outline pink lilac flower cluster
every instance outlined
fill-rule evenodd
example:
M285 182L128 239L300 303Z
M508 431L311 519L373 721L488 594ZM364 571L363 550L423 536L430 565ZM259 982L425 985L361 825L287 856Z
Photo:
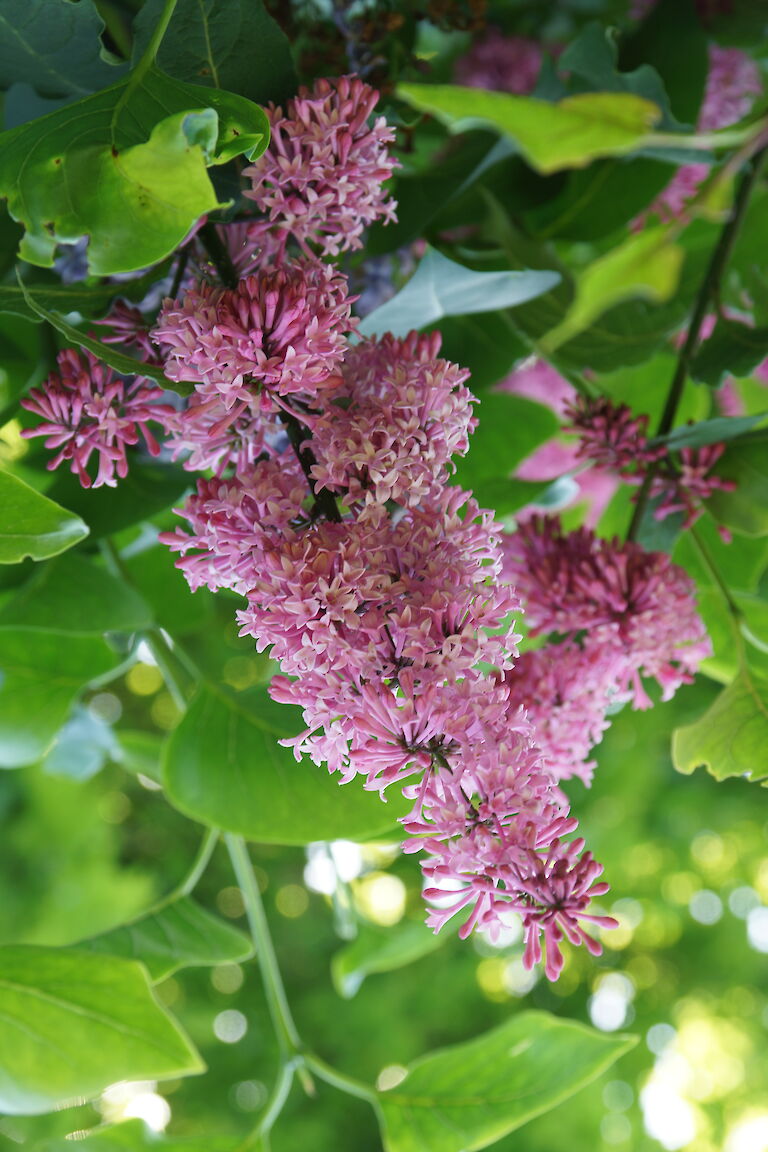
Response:
M662 556L597 540L587 531L567 537L550 521L525 524L510 538L468 492L446 484L476 422L465 370L441 357L439 335L383 336L356 341L346 278L311 252L314 243L326 253L359 244L359 222L392 215L380 182L392 169L384 122L367 123L376 95L356 79L343 78L301 95L284 116L273 110L276 144L254 194L270 217L218 229L218 242L228 252L231 284L222 287L193 235L176 298L166 300L151 331L136 310L120 305L110 316L111 335L148 361L160 359L169 380L192 386L184 408L171 410L140 377L127 385L91 357L63 353L60 374L26 402L47 421L38 429L82 477L92 451L101 458L97 483L111 483L127 469L126 450L142 433L151 451L158 450L147 423L162 423L169 452L202 475L180 513L188 526L162 535L192 588L229 589L244 598L239 629L282 665L270 688L274 699L300 706L307 729L287 742L296 754L382 795L396 787L409 799L406 851L421 850L430 923L436 930L460 913L462 937L477 928L495 935L514 913L523 920L526 965L543 960L550 979L563 968L563 939L601 951L587 928L614 924L590 905L607 891L599 866L578 836L561 784L575 776L590 781L589 752L604 732L608 705L630 699L647 704L640 676L655 677L668 697L708 650L686 577ZM519 608L524 597L532 630L560 632L561 642L519 657L515 618Z
M542 47L537 41L517 36L507 36L497 28L491 27L483 36L476 39L468 52L457 60L454 71L455 81L461 85L509 93L515 95L527 95L533 91L537 83L544 55Z
M47 466L52 469L69 460L71 471L77 475L83 487L116 486L118 477L123 479L128 473L127 449L138 444L141 435L148 451L155 456L161 449L149 426L154 423L167 429L175 417L174 408L157 402L162 397L162 390L141 377L125 380L87 351L81 353L73 349L66 349L57 355L58 371L51 374L40 388L35 388L20 401L24 408L42 418L44 422L21 432L24 437L46 436L45 447L58 450ZM95 480L89 474L88 465L94 453L99 463Z
M579 434L577 454L598 467L617 473L626 483L640 485L651 469L651 496L657 500L654 515L659 521L674 513L684 513L684 527L692 526L704 511L704 501L717 491L732 491L735 484L712 473L725 448L722 442L697 447L683 447L679 452L679 462L673 461L664 445L655 445L647 439L647 416L634 417L627 404L614 405L607 397L592 399L580 397L565 410L570 422L566 429Z
M304 88L287 105L286 111L272 105L267 109L272 136L266 152L244 173L252 179L252 189L246 192L286 241L289 236L303 246L317 245L324 256L336 256L343 250L361 248L363 228L378 220L386 222L394 219L395 205L381 187L397 165L388 150L395 133L382 116L369 123L379 94L356 76L344 76L336 80L319 79L311 90Z
M504 573L520 594L532 635L554 633L578 645L603 666L608 694L631 700L636 708L648 708L651 703L640 677L656 679L665 701L670 698L681 684L689 683L703 659L711 654L711 645L695 606L693 581L665 553L649 552L632 542L606 541L585 528L564 534L556 517L536 517L504 539Z

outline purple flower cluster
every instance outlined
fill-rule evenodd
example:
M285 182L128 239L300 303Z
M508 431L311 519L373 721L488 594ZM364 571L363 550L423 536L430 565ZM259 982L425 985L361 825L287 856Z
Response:
M303 246L318 245L323 256L336 256L343 250L360 248L363 229L377 220L388 221L394 219L395 203L385 195L382 185L391 175L396 164L387 149L395 134L382 116L369 123L379 94L357 77L345 76L335 80L318 79L311 91L302 87L298 96L288 102L285 114L280 107L269 106L271 137L267 151L244 173L252 178L252 190L246 193L287 241L289 236Z
M149 452L156 456L160 449L149 425L155 423L167 428L175 413L170 406L158 403L163 391L141 377L125 380L88 352L66 349L57 356L59 370L50 375L40 388L35 388L20 402L24 408L42 418L43 423L22 432L23 437L46 436L45 447L58 450L47 466L52 469L69 460L71 471L77 475L83 487L115 486L128 472L127 448L137 445L141 435ZM94 452L98 460L98 471L94 481L89 474L88 465Z
M640 677L656 678L666 699L710 651L686 576L664 556L597 539L586 529L565 536L553 520L532 520L509 537L471 495L447 483L476 423L465 370L441 357L439 334L356 339L346 277L316 256L359 246L362 226L394 213L380 186L395 164L385 151L392 133L382 120L368 123L377 94L356 78L323 81L271 116L274 137L268 155L252 169L253 198L267 216L217 228L239 280L224 288L195 237L190 237L178 298L166 299L151 331L138 311L120 304L109 317L112 336L193 389L181 410L157 402L162 393L139 378L127 384L90 356L62 353L60 373L25 402L46 421L27 435L45 435L87 486L90 454L99 455L98 483L114 483L127 469L126 449L142 434L151 452L159 450L147 424L162 424L169 453L202 475L180 513L188 526L162 535L192 588L229 589L245 599L237 617L241 631L281 664L270 688L273 699L300 706L307 728L286 742L295 753L384 796L394 786L410 800L405 851L421 851L430 924L437 930L458 913L463 937L477 928L495 935L514 913L523 921L527 966L544 959L549 979L559 976L563 939L601 951L586 927L614 924L590 905L607 891L599 866L578 837L561 784L574 777L590 783L590 751L603 735L609 705L633 699L637 707L649 703ZM600 441L603 462L625 467L645 427L607 406L592 418L593 446ZM533 633L558 632L558 640L519 656L515 619L522 601ZM708 479L697 458L687 461L689 488L701 491Z
M595 466L617 473L626 483L640 485L651 469L651 494L657 501L653 516L660 521L674 513L684 513L684 527L691 527L704 511L703 502L715 492L733 490L734 483L711 473L726 447L722 442L698 447L683 447L679 453L679 461L675 462L664 445L652 444L647 437L648 416L635 417L626 404L615 405L605 397L590 400L580 397L565 410L570 422L567 428L579 435L577 454Z

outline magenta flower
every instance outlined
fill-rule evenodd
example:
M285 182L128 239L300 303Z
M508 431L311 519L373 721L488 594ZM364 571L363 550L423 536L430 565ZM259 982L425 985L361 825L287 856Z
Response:
M647 552L636 544L602 540L585 528L564 535L556 517L536 518L520 526L515 534L504 537L505 575L517 585L533 634L552 631L569 634L588 629L590 645L601 645L607 658L615 658L615 681L619 693L632 692L635 707L651 706L639 676L654 677L662 688L662 699L669 699L681 684L690 682L701 661L712 653L710 642L696 609L693 582L665 553Z
M664 447L650 448L647 437L648 416L635 417L627 404L614 405L607 397L592 399L580 397L565 410L570 422L565 430L576 432L579 437L577 452L579 456L600 467L618 472L626 479L636 479L636 470L646 468L666 454Z
M304 515L302 504L307 495L306 479L291 455L258 461L245 477L200 479L196 491L177 512L189 522L191 533L180 529L160 534L160 539L181 556L177 564L183 571L193 591L204 585L213 591L225 587L245 594L252 584L261 553Z
M391 500L404 504L417 504L437 485L446 482L452 456L468 451L468 434L476 425L471 408L474 398L464 385L468 372L438 357L440 334L421 336L414 332L402 341L389 336L364 341L349 350L340 371L340 381L329 395L324 413L312 422L312 445L318 464L312 469L317 488L346 491L348 503L366 500L381 503Z
M368 123L379 94L357 77L343 76L334 80L319 79L311 90L302 87L298 96L288 101L286 112L271 105L267 110L271 127L271 141L265 153L244 173L252 178L253 190L246 193L286 239L291 236L303 246L317 244L323 255L335 255L346 249L360 249L363 229L377 220L394 220L395 204L381 188L398 164L387 151L395 136L382 116Z
M540 73L544 52L540 44L532 39L505 36L498 28L490 28L483 36L475 40L469 51L457 60L454 73L457 84L491 90L507 92L516 95L527 95L534 90Z
M580 643L570 640L525 652L516 660L513 668L505 673L505 683L510 692L509 703L512 711L523 708L532 726L536 746L541 752L548 768L558 781L579 777L585 785L589 786L595 764L588 757L591 750L601 739L609 724L605 714L609 705L622 699L615 688L615 657L611 651L590 643L588 634Z
M140 376L127 380L114 374L112 370L89 352L66 349L57 356L59 372L51 375L40 388L33 389L20 401L23 407L43 418L43 423L22 432L23 437L46 436L45 447L59 450L47 466L51 471L67 460L83 487L117 486L117 477L124 478L128 471L127 449L137 444L141 433L150 454L158 455L159 446L148 425L153 422L168 425L175 417L175 410L169 406L155 403L162 395L162 390L151 385ZM87 469L94 452L98 459L97 478L93 481Z
M267 413L240 402L230 409L226 408L222 400L216 397L208 399L196 393L190 399L186 407L179 412L166 442L174 461L183 457L183 468L192 471L205 471L209 469L220 475L230 469L237 475L244 476L263 454L272 455L271 445L279 436L279 427L276 420Z
M198 392L207 398L219 397L228 410L239 402L273 410L273 396L299 395L311 403L338 367L346 347L345 333L353 328L346 279L330 265L304 260L243 279L233 291L202 284L185 295L181 303L166 299L152 336L166 353L165 370L170 380L195 382Z

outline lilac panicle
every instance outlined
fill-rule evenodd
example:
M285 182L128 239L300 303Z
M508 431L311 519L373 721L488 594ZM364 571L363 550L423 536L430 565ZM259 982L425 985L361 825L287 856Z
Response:
M319 79L311 90L302 87L298 96L288 101L286 110L270 105L267 110L271 129L270 143L264 154L244 173L252 179L253 189L246 193L267 216L273 227L304 245L317 245L324 256L336 256L343 250L361 248L363 228L378 220L386 222L394 219L395 203L385 195L382 185L397 165L387 150L395 135L382 116L369 123L379 94L357 77L343 76L335 80Z
M116 486L118 477L123 479L128 473L127 449L137 444L141 435L149 452L156 456L160 448L149 426L152 422L167 426L175 419L175 410L169 406L156 403L163 391L140 376L125 380L89 352L66 349L57 356L59 370L48 377L41 387L33 389L21 401L22 407L43 418L43 423L22 432L25 437L46 436L45 447L58 450L47 468L55 470L63 461L70 461L70 470L77 475L83 487ZM88 466L94 453L99 461L95 481L89 473Z

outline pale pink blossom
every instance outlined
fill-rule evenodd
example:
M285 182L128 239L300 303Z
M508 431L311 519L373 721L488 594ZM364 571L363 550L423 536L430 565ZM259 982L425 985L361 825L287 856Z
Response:
M243 402L273 410L273 396L299 396L312 401L338 367L346 348L346 334L354 327L345 277L331 266L314 260L288 263L279 268L246 277L231 291L202 282L179 302L166 299L152 335L165 353L165 372L171 380L194 382L200 395L220 398L227 409Z
M339 383L328 395L325 411L312 422L312 447L318 462L312 471L318 489L345 490L348 503L363 500L386 503L389 499L404 504L419 504L435 485L446 482L453 455L463 455L469 447L468 435L478 422L471 415L474 398L464 384L469 372L438 357L440 334L421 336L413 332L404 341L388 336L363 341L349 350L341 367Z
M363 228L378 220L386 222L394 219L395 202L387 197L382 185L398 165L387 150L395 135L382 116L369 123L379 94L357 77L343 76L337 79L319 79L311 90L301 87L298 96L288 101L286 111L272 105L267 108L272 134L267 150L244 174L252 179L252 190L246 192L279 231L303 245L318 244L323 255L335 255L346 249L361 248Z

